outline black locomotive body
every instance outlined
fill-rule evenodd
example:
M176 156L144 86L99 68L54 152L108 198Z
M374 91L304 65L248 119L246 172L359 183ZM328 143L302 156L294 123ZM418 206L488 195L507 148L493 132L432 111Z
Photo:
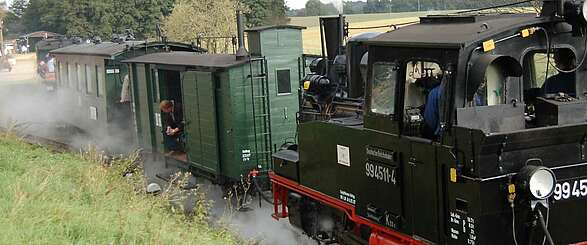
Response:
M298 125L298 145L288 147L274 154L274 171L271 175L276 203L274 217L285 218L319 241L352 244L578 244L587 242L587 228L583 225L587 217L587 85L584 58L587 54L584 22L573 21L568 9L579 3L567 3L564 16L558 2L546 1L541 15L524 14L432 16L421 18L420 23L383 34L368 40L368 78L366 82L363 113L351 115L345 110L330 109L318 120L305 120ZM564 52L575 56L575 68L565 68L555 62ZM549 92L549 83L562 83L560 87ZM552 78L557 71L563 79ZM301 106L301 114L308 108Z

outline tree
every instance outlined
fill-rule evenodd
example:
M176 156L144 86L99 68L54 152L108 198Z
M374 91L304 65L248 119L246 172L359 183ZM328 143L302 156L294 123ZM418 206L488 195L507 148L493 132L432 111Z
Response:
M266 25L273 25L286 24L289 20L286 16L287 8L285 4L284 0L241 0L241 2L246 9L245 14L247 25L250 27Z
M16 17L21 18L27 8L28 4L28 0L13 0L13 1L9 8L9 11L13 13Z
M165 19L164 24L164 29L171 40L186 42L191 42L195 40L198 35L203 36L236 36L236 20L235 15L238 3L234 0L178 0L176 3L170 16Z
M88 38L95 36L99 36L106 39L112 36L113 33L121 33L126 29L132 29L138 38L147 38L155 36L156 25L163 20L165 14L170 12L169 7L175 0L103 0L99 1L85 0L29 0L23 13L21 19L28 32L44 30L62 33L72 36L76 36Z
M305 8L305 16L314 16L333 15L338 14L338 10L336 8L332 3L328 4L324 4L318 0L310 0L306 3Z

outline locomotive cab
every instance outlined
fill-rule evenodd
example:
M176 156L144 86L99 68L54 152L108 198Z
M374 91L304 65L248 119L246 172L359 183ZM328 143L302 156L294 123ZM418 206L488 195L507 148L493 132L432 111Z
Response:
M421 18L421 22L368 39L368 68L363 115L349 124L340 119L303 122L299 124L297 156L288 148L288 159L275 154L275 172L271 175L275 198L281 199L282 211L276 203L274 218L289 217L291 223L318 240L336 241L345 244L544 244L574 244L587 241L587 235L581 225L587 218L584 208L587 203L587 161L585 153L587 140L587 90L583 60L586 55L586 37L566 19L547 10L559 10L548 1L541 16L533 14L465 15L431 16ZM567 65L559 60L562 53L567 59Z

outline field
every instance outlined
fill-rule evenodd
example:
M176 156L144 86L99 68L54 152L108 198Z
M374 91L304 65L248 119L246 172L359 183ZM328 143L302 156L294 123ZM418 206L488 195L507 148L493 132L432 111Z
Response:
M197 214L190 219L183 215L170 211L168 203L161 198L149 196L140 191L135 191L137 186L111 167L105 167L92 162L85 154L83 159L79 154L53 152L43 147L26 144L14 136L0 135L0 214L0 240L2 244L241 244L234 236L222 229L210 228L206 222L198 222Z
M397 24L417 21L419 17L431 14L435 14L448 13L446 12L435 11L431 12L415 12L395 13L373 14L368 14L346 15L346 21L349 22L349 28L360 28L376 26L389 26L393 24ZM319 17L315 16L310 17L292 17L290 23L291 25L295 25L307 27L307 29L303 30L304 53L309 54L320 54L321 50L320 45L320 38ZM385 32L391 30L390 26L381 28L364 30L350 30L350 36L365 32Z

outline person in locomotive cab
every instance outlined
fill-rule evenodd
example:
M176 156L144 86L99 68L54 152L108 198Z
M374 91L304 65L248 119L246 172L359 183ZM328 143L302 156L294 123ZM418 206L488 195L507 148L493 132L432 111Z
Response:
M438 83L429 93L427 97L423 115L424 119L423 136L426 138L434 140L440 136L440 118L439 114L440 108L440 100L443 94L444 86L442 83Z
M560 72L553 76L548 78L543 85L544 94L554 94L563 93L574 96L575 94L575 72ZM557 49L554 53L554 58L556 66L559 70L566 71L570 71L576 68L576 61L574 53L569 49Z
M163 132L164 138L164 142L166 147L170 152L170 153L183 151L182 140L184 123L183 122L183 115L180 103L175 103L175 104L168 100L163 100L160 104L160 109L162 113L162 117L163 127L166 130Z

